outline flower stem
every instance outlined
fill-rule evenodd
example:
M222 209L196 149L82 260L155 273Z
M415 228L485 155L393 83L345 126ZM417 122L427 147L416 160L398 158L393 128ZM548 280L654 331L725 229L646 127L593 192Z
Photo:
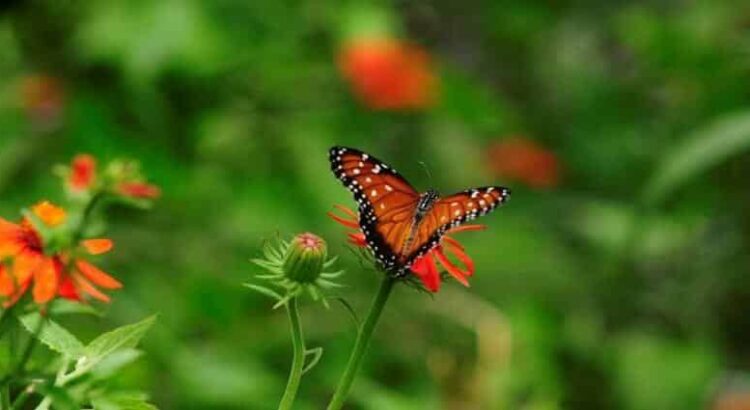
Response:
M389 297L394 284L397 281L389 275L385 275L383 280L366 318L359 330L348 364L331 401L328 406L327 410L338 410L342 408L358 371L372 335L383 309Z
M300 322L296 295L287 302L287 310L292 334L293 356L293 361L285 391L278 408L280 410L286 410L291 409L301 381L305 358L305 348L302 330Z

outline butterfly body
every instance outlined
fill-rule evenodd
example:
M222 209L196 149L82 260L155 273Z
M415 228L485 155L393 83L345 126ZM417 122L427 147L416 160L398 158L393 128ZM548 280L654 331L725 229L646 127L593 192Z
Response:
M368 245L383 269L395 276L403 276L415 261L437 246L446 231L490 212L509 198L511 192L506 188L494 186L470 189L443 198L433 189L420 194L390 166L366 153L352 148L334 147L328 152L332 171L354 195L359 207L359 223Z

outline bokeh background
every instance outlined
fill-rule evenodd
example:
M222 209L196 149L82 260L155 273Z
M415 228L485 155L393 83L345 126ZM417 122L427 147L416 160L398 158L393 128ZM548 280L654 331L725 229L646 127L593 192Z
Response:
M351 197L328 171L326 150L335 143L357 147L389 161L419 187L449 192L476 185L501 184L514 189L511 203L483 221L489 230L459 235L478 268L469 290L450 280L434 298L401 286L389 303L352 396L350 409L750 409L750 188L750 7L747 2L726 0L594 1L458 1L328 2L216 0L98 1L16 0L0 5L0 214L10 219L31 202L63 196L50 169L84 151L105 160L123 157L139 158L150 179L161 186L164 194L151 212L113 209L110 230L118 248L104 265L125 283L103 318L81 318L67 324L91 338L99 331L159 312L159 324L145 339L146 356L113 383L146 389L164 409L272 409L282 393L291 357L285 314L270 309L271 301L240 286L258 271L249 263L267 237L310 231L323 235L347 272L341 294L363 315L379 278L362 270L347 248L341 228L324 215L337 203L352 205ZM304 377L298 409L322 409L345 363L356 330L344 307L308 304L303 319L309 343L326 349L321 364Z

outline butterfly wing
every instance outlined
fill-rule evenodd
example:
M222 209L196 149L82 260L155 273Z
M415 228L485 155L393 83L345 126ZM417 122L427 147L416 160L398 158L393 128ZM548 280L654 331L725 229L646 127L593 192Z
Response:
M332 171L353 194L359 208L360 226L365 236L368 246L373 252L377 259L386 270L393 271L400 269L401 252L410 232L420 194L390 166L366 153L355 149L343 147L332 147L328 153Z
M414 261L428 252L438 245L443 235L449 230L491 212L510 198L510 190L504 187L495 186L470 189L438 199L424 216L416 232L406 257L405 266L410 266Z

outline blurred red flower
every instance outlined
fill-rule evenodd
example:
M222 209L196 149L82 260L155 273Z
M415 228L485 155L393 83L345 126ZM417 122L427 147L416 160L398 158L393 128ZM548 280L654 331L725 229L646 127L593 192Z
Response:
M29 75L23 78L21 86L22 100L23 107L29 117L45 127L53 127L58 125L62 112L64 101L64 91L59 81L54 77L43 74Z
M84 240L77 244L81 248L71 252L55 252L47 255L42 237L29 218L23 218L19 224L14 224L0 217L0 261L9 261L0 265L0 296L7 298L3 304L5 307L15 304L26 292L33 282L32 298L38 304L47 303L56 296L79 301L84 294L105 302L109 302L109 297L100 291L97 286L107 289L118 289L122 284L81 257L81 254L97 255L109 251L113 245L109 239L94 239ZM48 228L53 228L65 223L66 215L64 210L48 202L43 202L32 207L32 214Z
M473 261L465 252L464 248L458 241L447 235L460 232L485 229L484 225L464 225L448 230L441 240L440 244L413 263L409 270L420 279L426 289L432 292L438 292L441 282L441 276L437 261L452 276L464 286L469 286L468 278L474 274L475 268ZM352 231L347 233L350 243L359 247L367 247L365 236L361 231L357 214L343 205L334 205L345 215L341 217L329 211L328 215L334 220ZM447 250L464 265L462 269L455 265L446 255Z
M69 185L72 191L77 192L88 190L94 184L96 177L96 161L93 156L86 154L79 154L73 159L68 180Z
M435 100L437 88L437 80L428 53L417 46L393 39L370 39L364 38L350 41L343 46L338 55L338 63L341 73L350 84L353 91L364 104L373 109L380 110L404 110L424 108L432 104Z
M117 192L124 196L135 198L148 199L153 199L158 197L161 195L161 191L159 187L155 185L142 182L122 182L117 187Z
M489 169L498 177L513 179L524 183L533 188L541 189L554 187L558 185L560 180L560 165L556 155L552 152L534 141L520 137L513 137L494 143L488 150Z

